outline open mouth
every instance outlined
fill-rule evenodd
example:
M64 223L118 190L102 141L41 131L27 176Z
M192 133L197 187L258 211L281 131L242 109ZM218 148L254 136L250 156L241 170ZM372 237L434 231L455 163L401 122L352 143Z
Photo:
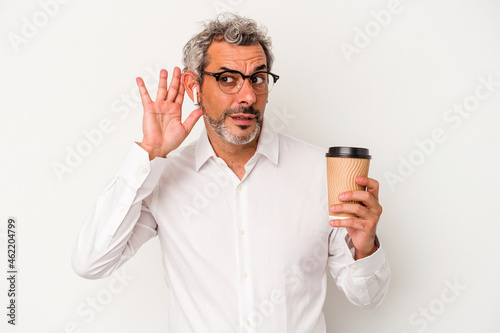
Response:
M234 119L247 120L251 120L254 118L252 117L236 117L232 116L234 117L230 117Z
M250 120L255 118L255 115L251 114L242 113L238 114L234 114L230 115L231 118L236 119L248 119Z
M235 115L230 115L230 118L236 123L242 125L249 125L255 118L255 116L254 115L244 114L233 114Z

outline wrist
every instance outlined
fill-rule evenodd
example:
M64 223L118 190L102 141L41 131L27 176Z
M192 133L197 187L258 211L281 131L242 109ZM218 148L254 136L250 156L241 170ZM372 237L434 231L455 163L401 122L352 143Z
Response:
M378 249L375 245L372 249L372 250L366 252L364 251L359 251L356 249L355 251L354 260L357 260L365 258L371 255L377 251Z
M163 151L159 148L141 142L139 143L138 143L141 148L148 152L149 158L150 161L156 158L157 157L165 158L168 153Z
M372 247L368 246L367 246L363 249L359 249L355 247L354 256L354 260L358 260L369 256L376 252L379 249L380 245L379 241L377 236L374 236L374 241L373 239Z

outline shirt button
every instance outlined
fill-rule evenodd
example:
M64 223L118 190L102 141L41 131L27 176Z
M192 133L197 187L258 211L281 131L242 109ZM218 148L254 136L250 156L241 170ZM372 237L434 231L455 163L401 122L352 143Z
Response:
M142 169L142 173L145 174L149 172L147 171L149 171L147 167L143 167Z
M355 265L351 265L351 269L353 270L357 270L358 268L359 267Z
M245 271L244 274L243 272L241 276L244 278L245 278L247 277L247 273Z
M359 289L358 292L360 294L364 292L364 289Z
M245 233L246 232L242 229L240 229L240 235L242 235L242 237Z
M249 324L251 324L249 320L246 320L246 325L249 326L251 325Z
M237 187L237 190L240 191L242 190L242 186L240 183Z

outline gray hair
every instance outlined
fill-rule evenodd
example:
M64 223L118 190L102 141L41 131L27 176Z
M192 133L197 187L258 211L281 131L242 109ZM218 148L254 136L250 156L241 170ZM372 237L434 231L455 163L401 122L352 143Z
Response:
M267 65L267 70L271 70L274 59L271 49L272 45L271 38L267 36L267 30L264 26L259 27L255 21L232 13L224 13L217 16L215 20L203 22L203 30L199 33L193 36L183 48L183 58L184 72L189 70L198 76L198 82L203 83L200 74L206 67L209 61L207 54L207 50L213 41L224 41L232 45L242 45L240 46L254 45L258 43L262 46L266 57Z

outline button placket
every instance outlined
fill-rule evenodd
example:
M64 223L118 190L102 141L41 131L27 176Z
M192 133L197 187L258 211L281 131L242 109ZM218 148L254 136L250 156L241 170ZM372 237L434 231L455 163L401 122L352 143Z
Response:
M248 199L245 184L240 182L235 188L236 209L235 212L235 234L237 238L239 266L239 272L238 282L240 293L240 314L247 319L247 315L253 311L253 293L251 279L251 273L249 270L251 263L251 251L247 233L248 219Z

